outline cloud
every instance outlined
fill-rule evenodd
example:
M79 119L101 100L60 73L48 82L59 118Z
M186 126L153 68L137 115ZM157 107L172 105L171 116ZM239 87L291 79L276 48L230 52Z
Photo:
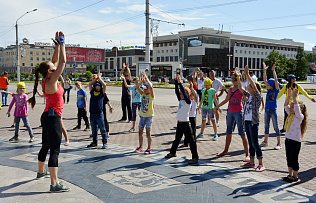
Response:
M304 28L308 29L312 29L316 30L316 26L307 26Z
M114 12L113 11L113 9L109 7L107 8L106 8L102 10L97 11L100 13L107 14Z
M117 3L128 3L130 1L128 0L116 0Z
M213 16L217 14L204 14L203 16L207 17L208 16Z

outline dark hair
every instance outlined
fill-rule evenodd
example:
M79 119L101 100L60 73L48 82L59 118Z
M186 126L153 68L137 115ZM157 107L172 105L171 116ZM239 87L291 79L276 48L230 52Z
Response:
M33 95L28 101L31 105L32 109L33 109L36 103L35 96L37 92L38 82L38 73L41 73L44 79L45 77L46 79L47 73L48 68L49 70L49 61L44 61L46 62L42 62L36 70L35 68L35 80L34 84Z
M8 72L6 71L4 71L4 75L8 74Z
M288 80L288 84L286 86L287 91L289 88L293 86L293 88L298 88L298 86L295 81L292 85L291 83L291 80L294 78L292 78Z

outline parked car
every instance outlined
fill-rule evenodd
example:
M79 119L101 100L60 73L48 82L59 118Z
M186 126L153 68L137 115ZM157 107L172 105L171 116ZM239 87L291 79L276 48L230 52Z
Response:
M185 78L183 78L183 83L188 83L188 80Z
M287 84L288 82L283 78L277 78L278 82L281 84Z
M102 77L101 79L105 82L110 82L110 78L108 77Z
M231 76L227 77L225 79L226 82L231 82L232 80Z
M169 82L169 78L167 77L157 77L157 81L161 80L159 81L162 82L168 83Z
M175 79L170 79L169 82L169 84L175 84Z

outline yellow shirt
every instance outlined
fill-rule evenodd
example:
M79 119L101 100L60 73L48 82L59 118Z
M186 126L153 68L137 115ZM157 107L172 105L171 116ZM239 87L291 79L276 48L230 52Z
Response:
M139 112L139 116L146 117L153 117L154 115L154 98L150 95L152 94L149 94L147 95L143 93L141 99L141 108Z
M298 88L297 87L298 91L298 95L301 92L304 96L311 100L312 100L312 97L308 95L308 93L298 84L296 84ZM277 100L284 94L286 95L286 98L288 96L288 92L287 85L285 85L281 90L278 95ZM291 103L293 99L291 96L290 100L290 104ZM292 89L294 89L293 87L292 85Z

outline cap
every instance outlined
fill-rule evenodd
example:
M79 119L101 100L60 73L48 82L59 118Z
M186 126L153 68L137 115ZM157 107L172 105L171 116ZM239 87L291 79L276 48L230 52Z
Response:
M21 83L17 83L17 88L24 88L25 90L26 86L24 82L19 82Z
M143 84L143 88L144 90L149 88L149 84L146 82L144 83Z
M288 76L288 80L295 78L297 77L293 74L291 74Z
M102 84L99 82L97 82L93 85L94 87L98 85L102 87Z
M206 78L204 82L204 85L212 85L213 81L211 79L207 78Z

